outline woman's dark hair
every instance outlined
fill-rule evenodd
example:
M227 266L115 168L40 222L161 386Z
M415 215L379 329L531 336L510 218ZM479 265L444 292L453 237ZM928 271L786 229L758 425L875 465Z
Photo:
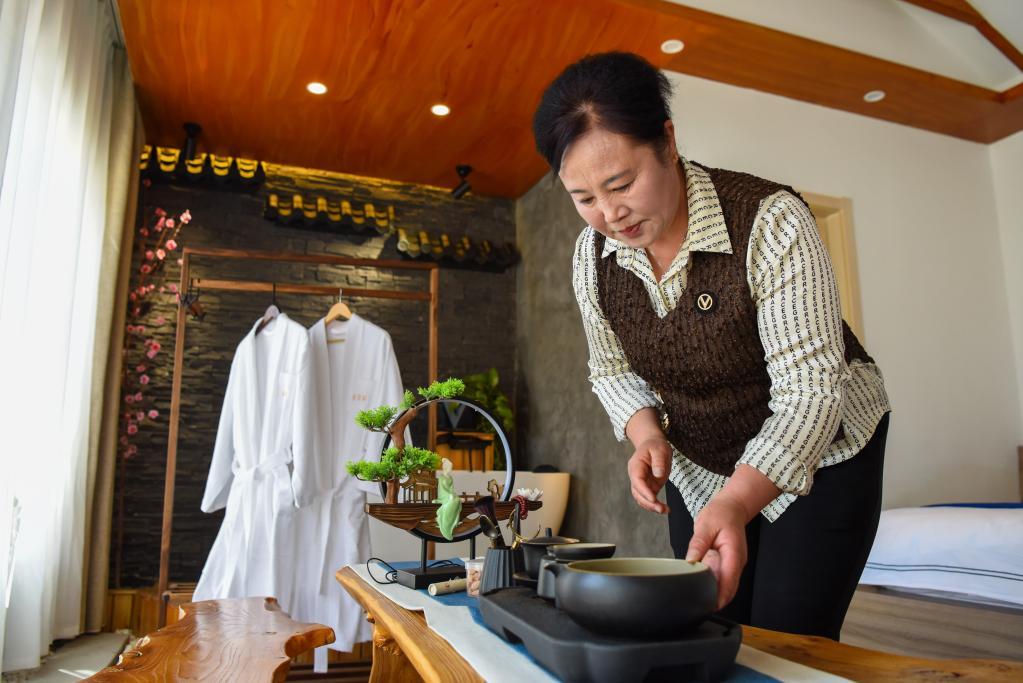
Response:
M545 90L533 118L533 131L537 149L556 174L560 169L562 158L568 146L582 135L597 126L614 133L625 135L640 143L651 144L660 155L665 149L664 122L670 118L668 102L672 88L666 76L640 56L631 53L609 52L587 56L566 68Z

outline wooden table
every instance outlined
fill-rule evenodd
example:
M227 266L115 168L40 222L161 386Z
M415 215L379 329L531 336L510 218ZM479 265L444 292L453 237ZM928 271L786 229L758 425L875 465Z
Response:
M182 618L174 624L158 630L140 639L131 650L122 653L117 664L104 669L86 680L98 683L111 683L195 681L246 683L284 682L293 658L311 649L334 642L335 636L332 629L324 625L295 622L284 612L274 598L241 598L203 601L181 605Z
M924 681L973 681L989 683L1023 681L1023 664L991 660L937 660L914 658L849 646L826 638L800 636L743 626L743 643L752 648L807 666L857 681L909 682ZM374 627L371 683L387 681L476 682L483 680L449 644L426 625L424 613L399 607L362 579L348 566L336 573L337 580L361 604Z

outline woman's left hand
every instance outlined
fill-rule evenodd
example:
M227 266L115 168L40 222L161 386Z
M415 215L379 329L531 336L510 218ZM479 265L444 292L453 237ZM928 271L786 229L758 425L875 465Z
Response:
M718 599L717 610L721 609L733 599L738 589L740 576L747 560L747 548L745 532L747 514L744 504L729 496L719 493L700 511L695 520L693 536L689 544L686 556L686 561L701 561L709 566L717 579L718 587Z

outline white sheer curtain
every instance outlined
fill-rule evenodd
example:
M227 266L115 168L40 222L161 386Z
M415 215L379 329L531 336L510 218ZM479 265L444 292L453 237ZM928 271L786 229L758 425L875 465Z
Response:
M98 294L105 239L120 239L121 224L108 225L107 202L109 193L120 191L109 182L111 164L126 164L124 156L111 159L112 138L131 132L122 130L123 97L133 97L124 52L114 44L117 39L109 0L0 0L0 525L11 519L15 498L20 508L20 531L13 547L13 574L5 577L11 562L0 568L0 580L11 583L10 602L5 605L0 591L0 648L3 672L36 667L54 639L73 637L81 633L89 435L93 372L92 363L99 306L110 307L109 297L101 302ZM0 530L0 559L10 554L9 529Z

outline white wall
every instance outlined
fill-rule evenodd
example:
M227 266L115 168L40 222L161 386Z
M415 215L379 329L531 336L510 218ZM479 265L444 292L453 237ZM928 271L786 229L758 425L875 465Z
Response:
M970 25L908 3L891 0L705 0L669 0L674 3L737 19L858 52L969 83L1000 91L1010 88L1023 80L1020 70L982 35ZM1018 48L1023 49L1023 5L1015 0L971 0L971 5L983 14Z
M1023 131L990 146L989 147L1001 245L1002 259L1007 286L1010 325L1014 350L1016 381L1020 396L1023 397ZM1017 433L1017 443L1023 444L1023 400L1021 400L1020 427Z
M705 164L749 172L811 192L852 198L866 347L883 368L893 408L886 464L885 507L950 501L1019 500L1016 449L1023 431L1016 363L1023 358L1019 262L1023 253L1020 230L1023 142L1018 137L991 148L961 140L775 96L682 75L670 74L676 88L673 111L682 153ZM1015 356L1008 318L1010 300L1015 310L1016 339ZM1000 240L996 187L1003 220ZM1012 294L1007 293L1005 270L1009 267Z

